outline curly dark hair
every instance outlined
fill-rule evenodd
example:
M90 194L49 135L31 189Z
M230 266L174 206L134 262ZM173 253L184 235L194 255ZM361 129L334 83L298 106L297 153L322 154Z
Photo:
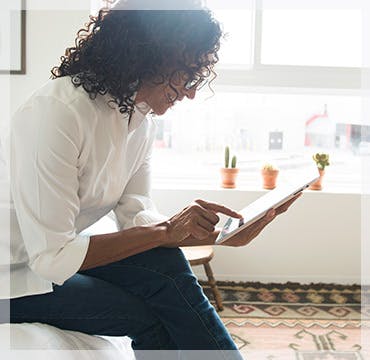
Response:
M54 67L51 71L53 79L60 77L69 76L76 87L81 86L89 95L91 99L95 99L98 94L104 95L108 93L112 99L118 106L121 113L131 114L134 107L134 94L144 82L151 82L161 84L166 82L175 93L175 101L179 95L172 82L176 75L180 73L190 80L208 78L212 81L216 76L213 68L218 59L217 53L219 49L222 32L220 25L208 9L202 7L196 10L128 10L125 6L125 1L121 0L112 10L101 9L96 17L90 15L90 20L83 29L78 31L74 47L67 48L59 66ZM190 3L197 0L181 0Z

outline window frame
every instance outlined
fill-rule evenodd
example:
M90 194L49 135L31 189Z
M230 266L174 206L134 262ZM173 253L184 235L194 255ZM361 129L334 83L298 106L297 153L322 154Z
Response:
M365 68L348 67L308 66L278 65L266 65L261 63L262 39L262 27L264 3L265 0L248 0L247 4L252 12L252 45L251 64L241 65L218 64L216 67L217 79L214 84L216 88L226 88L231 91L233 88L258 89L277 91L285 89L294 92L314 92L339 93L358 95L361 92ZM317 8L324 6L331 8L343 8L349 1L353 4L353 0L347 1L338 1L339 4L335 6L328 0L312 1L304 1L299 4L293 1L281 0L279 6L285 6L285 8L302 8L303 5L312 8ZM100 7L110 7L116 0L91 0L91 8L96 9L100 3ZM216 8L225 8L225 1L213 0L216 4ZM236 8L241 5L237 0L231 0L229 8ZM363 10L363 5L361 0L355 0L353 5ZM211 2L207 5L212 9Z
M255 29L252 33L253 45L252 58L251 65L247 67L227 66L220 65L217 71L218 75L217 84L223 86L227 85L243 87L253 87L311 89L319 89L346 90L353 91L361 89L362 83L362 68L350 67L307 66L279 65L265 65L261 63L262 41L263 0L253 0L252 11L254 14L254 19L252 25Z

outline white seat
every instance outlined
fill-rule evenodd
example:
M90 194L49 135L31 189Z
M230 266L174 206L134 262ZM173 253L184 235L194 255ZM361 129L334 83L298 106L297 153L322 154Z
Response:
M21 324L0 324L0 358L5 359L29 360L34 358L39 360L43 359L64 360L70 360L75 359L82 360L86 359L109 360L121 359L134 360L135 358L133 350L131 348L131 340L127 337L117 337L95 336L74 331L62 330L49 325L38 323L23 323Z

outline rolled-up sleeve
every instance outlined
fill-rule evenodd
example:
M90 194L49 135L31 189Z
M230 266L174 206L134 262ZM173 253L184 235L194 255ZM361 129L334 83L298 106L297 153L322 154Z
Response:
M50 97L37 97L31 105L20 110L13 119L11 138L11 190L14 204L19 224L29 259L29 266L39 277L60 285L78 271L86 255L90 238L76 233L75 221L80 211L78 171L78 161L81 147L83 141L76 114L66 105Z
M145 225L159 222L167 220L169 217L159 213L150 196L151 186L151 157L152 145L150 145L146 156L140 167L130 179L114 211L118 224L117 224L120 229L126 229L135 226Z

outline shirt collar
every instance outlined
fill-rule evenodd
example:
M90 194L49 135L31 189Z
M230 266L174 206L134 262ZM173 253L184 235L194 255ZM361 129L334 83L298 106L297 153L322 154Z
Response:
M134 105L134 110L131 116L128 126L128 131L129 133L133 131L139 127L144 119L146 118L146 116L150 110L150 106L146 103L145 102L141 102L139 103Z
M128 132L130 133L138 128L146 117L146 116L150 111L151 109L149 105L145 102L141 102L137 104L134 104L134 107L133 112L129 121L128 128ZM114 108L116 111L120 111L119 110L118 104L110 102L109 105L110 108ZM107 103L112 100L111 96L107 93L102 97L104 98L106 103ZM121 114L128 122L129 116L127 115L125 116ZM136 92L133 96L133 97L134 102L137 94Z

